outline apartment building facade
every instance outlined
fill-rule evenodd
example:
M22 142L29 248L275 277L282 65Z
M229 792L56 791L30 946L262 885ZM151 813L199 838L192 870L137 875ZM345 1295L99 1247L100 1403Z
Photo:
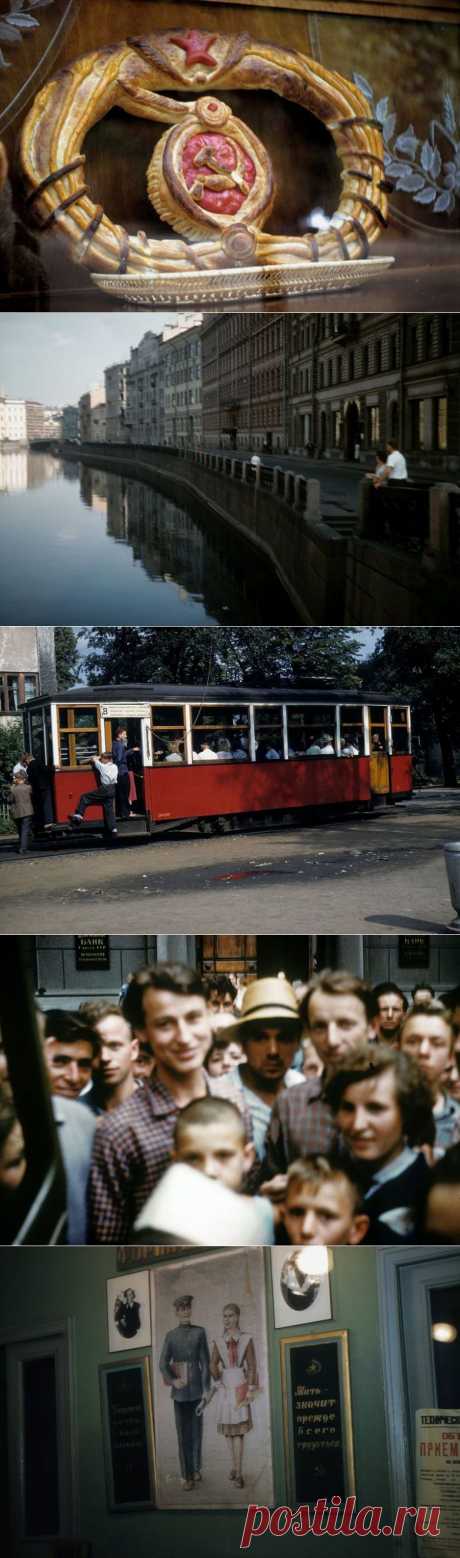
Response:
M79 398L79 415L80 437L82 443L91 442L93 435L93 428L92 413L98 407L104 406L104 416L105 414L105 387L101 384L95 384Z
M414 464L428 464L448 473L458 471L460 443L460 318L455 315L360 315L295 313L288 316L235 315L209 318L202 326L203 446L295 452L348 460L361 459L377 451L390 438L397 439Z
M112 365L105 370L106 430L106 438L108 443L126 443L128 439L127 412L127 384L128 366L127 361Z
M26 444L28 436L27 427L27 416L26 401L3 396L0 399L0 442Z
M167 329L164 333L161 345L162 420L160 430L160 442L168 446L199 448L202 442L202 378L201 355L202 346L200 327L197 323L187 328Z
M125 422L128 436L124 441L129 443L156 446L160 441L160 404L161 400L159 359L160 355L160 337L149 330L138 345L131 350L130 360L126 367L126 411Z

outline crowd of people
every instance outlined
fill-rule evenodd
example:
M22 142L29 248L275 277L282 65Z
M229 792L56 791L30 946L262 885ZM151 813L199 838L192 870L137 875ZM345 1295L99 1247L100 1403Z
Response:
M67 1182L68 1242L77 1243L169 1242L175 1244L276 1243L297 1245L460 1241L460 985L438 999L430 984L416 986L409 996L390 980L371 987L354 973L326 970L315 973L306 986L283 975L242 980L228 973L203 980L195 968L162 962L134 971L115 1002L99 998L85 1001L76 1011L37 1008L37 1022ZM4 1062L0 1085L0 1209L8 1211L28 1169L24 1142Z

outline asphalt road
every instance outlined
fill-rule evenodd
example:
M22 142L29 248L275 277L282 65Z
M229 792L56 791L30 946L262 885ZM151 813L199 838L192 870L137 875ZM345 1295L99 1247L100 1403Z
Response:
M195 832L134 844L125 841L109 852L97 846L43 855L36 849L20 860L5 846L0 854L1 932L22 933L50 932L159 933L321 933L438 932L448 930L453 918L442 849L444 841L460 837L460 795L453 792L423 792L411 801L366 817L339 818L309 827L269 828L262 831L203 838Z

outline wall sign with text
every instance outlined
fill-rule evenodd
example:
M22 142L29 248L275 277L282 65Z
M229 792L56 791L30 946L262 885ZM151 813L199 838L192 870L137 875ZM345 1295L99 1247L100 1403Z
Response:
M94 935L92 936L75 936L75 953L77 970L110 970L110 936Z
M324 1331L281 1340L281 1359L283 1395L285 1460L288 1502L292 1505L313 1504L320 1498L329 1499L336 1494L343 1500L355 1494L354 1464L347 1331Z

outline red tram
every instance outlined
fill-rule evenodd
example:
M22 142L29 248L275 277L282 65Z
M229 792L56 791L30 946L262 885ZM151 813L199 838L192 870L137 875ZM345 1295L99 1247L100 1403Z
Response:
M412 788L410 707L399 702L391 704L380 694L360 694L353 690L331 690L321 683L319 687L256 689L234 687L138 685L74 688L58 695L35 697L22 706L25 748L47 763L51 777L55 822L61 834L82 792L97 785L90 761L103 751L110 750L117 726L126 728L131 765L136 777L137 799L130 824L120 824L120 831L146 832L180 821L196 821L203 832L262 820L264 814L291 821L292 814L322 808L370 809L376 801L408 798ZM85 818L85 829L102 828L100 809Z

